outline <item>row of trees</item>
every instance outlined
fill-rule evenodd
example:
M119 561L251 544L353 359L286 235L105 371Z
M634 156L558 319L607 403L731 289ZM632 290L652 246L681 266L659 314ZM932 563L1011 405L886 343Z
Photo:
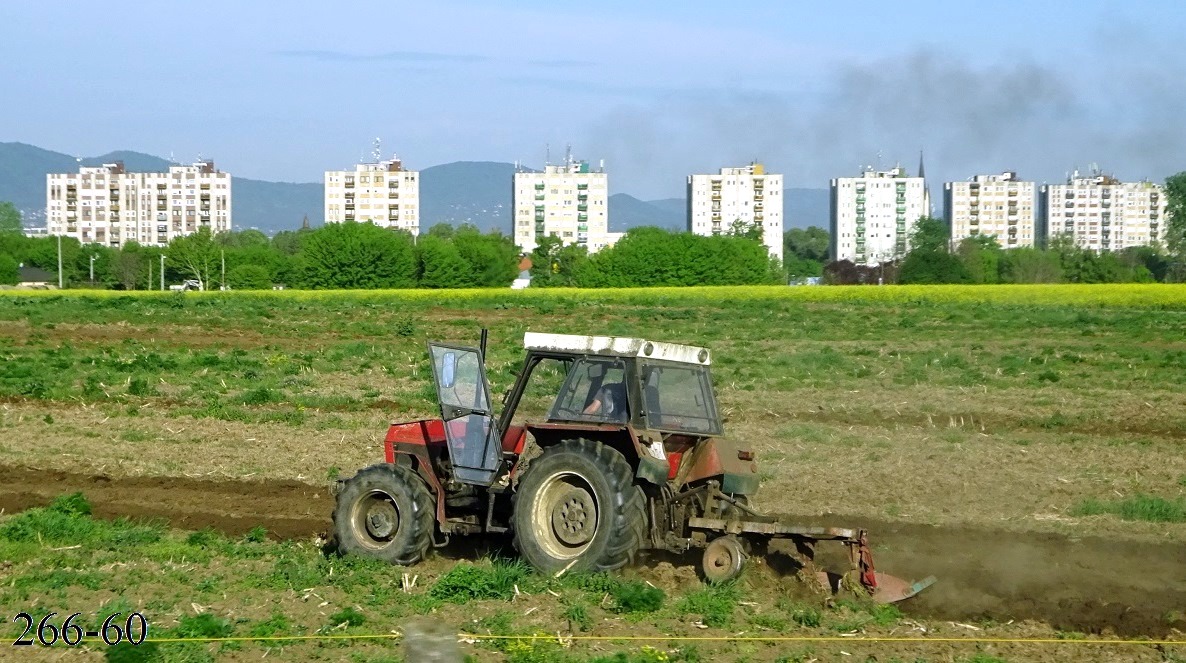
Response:
M1064 235L1054 238L1046 248L1023 247L1006 250L991 236L968 237L952 247L947 226L942 220L925 217L919 220L911 237L911 250L900 264L894 266L895 281L907 284L966 283L983 284L1006 283L1098 283L1167 281L1173 278L1173 256L1163 249L1151 246L1133 247L1118 251L1098 252L1077 246L1072 237ZM839 281L840 267L829 270L834 280Z
M701 236L686 232L673 232L653 227L641 227L630 230L614 245L591 255L580 245L564 245L555 237L545 237L531 254L533 287L626 287L767 284L783 282L783 272L777 260L771 259L758 231L740 226L724 236Z
M196 279L204 288L269 289L278 284L295 288L414 288L507 287L518 274L518 252L511 239L496 232L484 234L471 226L437 225L417 241L408 233L391 231L368 224L350 222L311 229L281 232L271 238L254 229L212 235L207 228L177 239L164 248L143 246L131 241L118 249L96 244L82 245L74 238L61 238L62 278L67 285L125 289L156 289L161 287L160 264L164 255L165 284ZM26 238L19 230L19 214L17 229L0 230L0 284L17 284L20 264L58 273L58 238Z

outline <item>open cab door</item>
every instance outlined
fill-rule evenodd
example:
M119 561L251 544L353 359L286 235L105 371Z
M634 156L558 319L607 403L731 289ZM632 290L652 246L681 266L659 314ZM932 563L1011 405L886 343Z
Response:
M454 476L464 483L488 486L493 482L501 461L501 446L493 415L482 353L478 349L446 345L429 342L429 347L435 383Z

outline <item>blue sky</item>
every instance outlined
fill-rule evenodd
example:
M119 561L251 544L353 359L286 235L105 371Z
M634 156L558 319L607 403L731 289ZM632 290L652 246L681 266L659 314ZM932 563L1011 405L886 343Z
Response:
M1175 42L1186 26L1186 2L888 2L644 3L609 0L581 5L538 2L215 2L3 3L0 8L0 141L21 141L84 157L127 148L189 162L200 154L239 176L318 182L324 169L345 167L370 153L374 137L416 169L460 159L543 163L548 145L555 160L569 143L578 157L607 163L612 189L648 199L682 195L685 174L762 160L791 186L826 187L828 178L853 173L863 164L917 164L919 149L926 149L928 175L943 180L1014 168L1025 178L1053 181L1093 162L1123 178L1161 178L1186 168L1186 50Z

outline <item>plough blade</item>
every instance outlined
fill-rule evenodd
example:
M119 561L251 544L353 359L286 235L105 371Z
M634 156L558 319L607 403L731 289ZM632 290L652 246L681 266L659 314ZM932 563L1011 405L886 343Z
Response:
M899 602L914 596L934 584L937 580L933 575L913 583L891 575L879 572L873 572L877 584L869 596L874 602L884 604ZM816 575L821 585L834 595L840 592L845 586L843 576L828 572L820 571Z

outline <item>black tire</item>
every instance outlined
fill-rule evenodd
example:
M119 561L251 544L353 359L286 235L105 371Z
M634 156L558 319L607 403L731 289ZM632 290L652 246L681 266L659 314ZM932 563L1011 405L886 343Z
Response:
M621 453L598 442L583 439L565 441L546 449L532 463L520 481L513 499L514 545L526 561L541 572L614 570L628 564L642 544L646 533L645 497L640 487L634 483L634 473Z
M333 515L334 533L338 548L341 553L377 558L393 564L408 566L421 561L429 549L434 526L435 502L424 481L411 469L391 464L380 464L365 468L344 482L338 495Z

